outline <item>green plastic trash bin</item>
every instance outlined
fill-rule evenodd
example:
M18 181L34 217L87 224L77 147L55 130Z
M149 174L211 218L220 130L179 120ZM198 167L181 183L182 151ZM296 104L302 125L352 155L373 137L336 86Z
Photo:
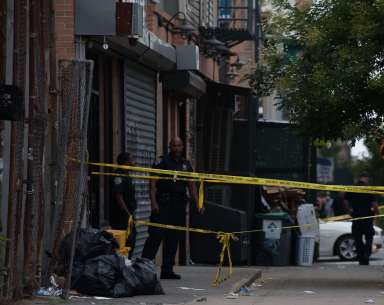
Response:
M291 229L282 229L282 227L291 226L293 223L291 218L286 212L277 212L275 213L256 214L254 218L254 228L261 231L252 234L252 256L254 265L265 266L285 266L290 265L291 257L291 241L292 233Z

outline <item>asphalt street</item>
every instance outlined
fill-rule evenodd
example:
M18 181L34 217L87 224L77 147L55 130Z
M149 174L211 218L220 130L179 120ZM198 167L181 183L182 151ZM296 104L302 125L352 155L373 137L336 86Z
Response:
M332 265L354 265L357 263L353 261L352 262L346 261L342 261L337 257L322 257L319 259L319 263ZM373 254L370 261L370 265L377 266L379 266L384 265L384 249L382 249L377 252Z

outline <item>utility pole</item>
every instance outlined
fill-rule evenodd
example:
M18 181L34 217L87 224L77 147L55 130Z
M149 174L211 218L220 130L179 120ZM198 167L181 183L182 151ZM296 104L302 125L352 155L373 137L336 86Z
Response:
M256 176L255 153L255 141L256 125L258 118L259 97L253 94L249 98L248 105L249 103L248 120L248 154L249 176ZM249 14L252 14L252 25L254 36L254 59L257 67L260 60L261 34L260 11L260 0L248 0L249 10ZM255 203L257 199L259 187L255 186L248 186L249 190L248 193L247 222L249 227L253 226L254 220ZM248 265L252 265L252 256L253 250L251 244L251 235L248 236L250 246L248 248L248 257L247 261Z

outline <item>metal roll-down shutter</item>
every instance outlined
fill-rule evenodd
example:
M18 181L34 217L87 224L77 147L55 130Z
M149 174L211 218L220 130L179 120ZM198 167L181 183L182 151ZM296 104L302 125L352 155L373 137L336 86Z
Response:
M125 61L124 68L124 115L125 137L125 149L133 154L134 160L137 166L151 167L156 158L156 74L153 70L148 69L141 65L129 61ZM136 186L136 199L138 204L138 208L136 214L136 219L148 219L150 215L150 205L149 184L148 180L139 180L135 179L134 182ZM141 254L147 234L147 228L140 225L137 229L137 239L134 254L139 255Z

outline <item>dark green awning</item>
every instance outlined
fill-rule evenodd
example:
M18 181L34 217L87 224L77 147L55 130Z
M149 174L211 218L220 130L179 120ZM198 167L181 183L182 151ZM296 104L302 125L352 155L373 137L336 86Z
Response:
M207 89L206 82L199 76L197 74L190 71L175 71L177 72L165 73L162 76L162 80L165 90L188 95L192 97L199 97L205 94Z

